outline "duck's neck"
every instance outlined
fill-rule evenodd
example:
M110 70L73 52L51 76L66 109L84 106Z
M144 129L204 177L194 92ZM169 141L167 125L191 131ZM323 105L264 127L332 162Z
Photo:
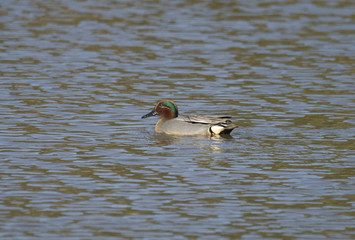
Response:
M160 115L161 115L163 119L168 120L172 119L176 117L177 117L175 113L173 112L174 111L168 108L163 108L161 111Z

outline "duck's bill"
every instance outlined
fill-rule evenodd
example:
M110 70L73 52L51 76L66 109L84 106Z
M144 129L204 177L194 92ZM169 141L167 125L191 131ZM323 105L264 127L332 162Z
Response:
M142 119L149 117L158 115L158 114L155 110L154 108L152 111L147 114L142 116Z

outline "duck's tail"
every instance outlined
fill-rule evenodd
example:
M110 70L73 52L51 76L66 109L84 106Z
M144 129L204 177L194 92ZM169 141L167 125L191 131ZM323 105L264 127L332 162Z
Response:
M239 127L228 119L227 121L213 125L209 128L211 135L217 135L230 134L234 128Z

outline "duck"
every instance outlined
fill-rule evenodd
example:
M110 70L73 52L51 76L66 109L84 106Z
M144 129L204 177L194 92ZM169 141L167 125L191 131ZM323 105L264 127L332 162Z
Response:
M196 136L203 135L207 136L224 135L229 134L238 126L232 122L230 116L223 116L219 117L215 116L195 115L189 116L179 115L178 108L176 104L173 100L159 100L152 111L142 116L142 120L143 119L153 116L159 116L162 118L155 124L155 132L162 133L170 135L189 136Z

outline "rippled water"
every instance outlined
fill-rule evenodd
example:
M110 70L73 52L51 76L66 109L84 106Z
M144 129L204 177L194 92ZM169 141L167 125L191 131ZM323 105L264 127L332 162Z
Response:
M137 1L35 1L8 1L0 2L0 81L1 87L0 124L0 239L304 239L355 239L355 201L354 86L355 31L354 14L355 4L350 1ZM182 114L232 115L239 126L229 138L189 138L165 136L154 133L155 118L141 120L142 115L151 110L156 101L165 98L175 99Z

